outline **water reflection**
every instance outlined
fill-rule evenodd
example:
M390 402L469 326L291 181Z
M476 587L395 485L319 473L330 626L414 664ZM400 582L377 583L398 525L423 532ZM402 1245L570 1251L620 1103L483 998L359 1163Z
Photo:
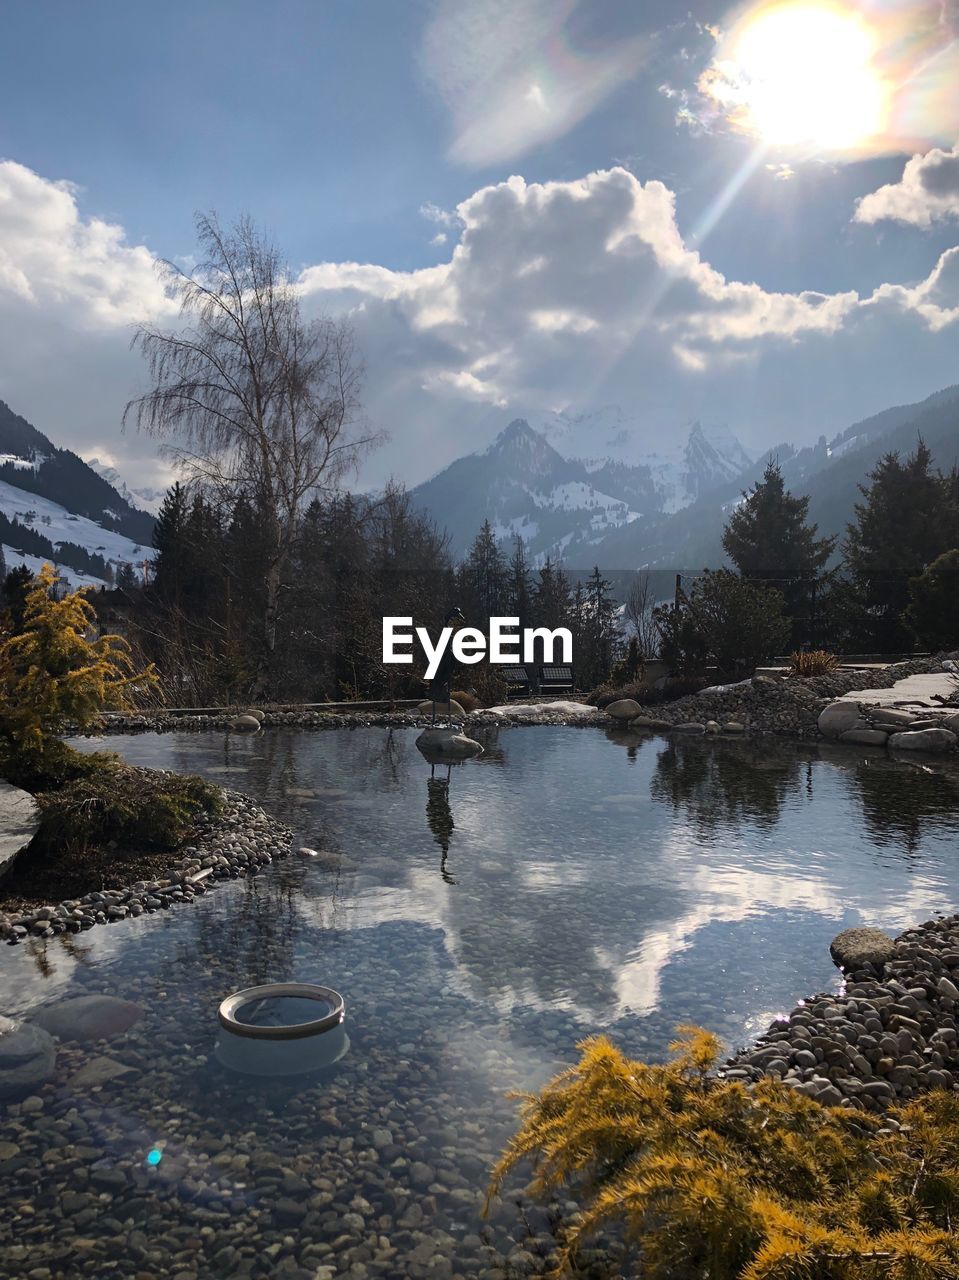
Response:
M732 828L744 823L768 830L776 825L787 800L796 797L802 784L809 788L808 759L795 745L766 740L717 741L705 738L684 738L674 734L659 751L651 791L653 798L671 804L700 834L711 835L721 828Z

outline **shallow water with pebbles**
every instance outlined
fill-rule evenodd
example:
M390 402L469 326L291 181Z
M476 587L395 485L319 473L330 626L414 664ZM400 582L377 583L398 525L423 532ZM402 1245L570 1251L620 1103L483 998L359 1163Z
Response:
M112 1040L60 1044L55 1075L38 1093L5 1108L0 1136L0 1277L302 1277L501 1277L544 1273L563 1206L539 1207L509 1196L486 1221L480 1213L488 1169L511 1132L515 1111L506 1090L536 1087L572 1056L582 1036L603 1029L636 1056L662 1056L678 1022L699 1021L738 1046L802 996L838 985L827 942L841 928L864 922L896 932L939 911L959 909L959 771L891 762L882 754L799 744L665 739L615 730L531 727L485 733L485 755L460 767L431 769L414 749L415 730L358 729L324 734L274 728L249 738L183 733L112 739L107 745L134 763L206 773L255 798L323 856L276 862L251 878L224 883L186 907L0 950L0 1013L20 1015L67 997L102 991L143 1005L144 1017ZM271 1080L230 1074L215 1061L216 1006L232 990L283 979L320 982L344 993L351 1044L345 1058L319 1075Z

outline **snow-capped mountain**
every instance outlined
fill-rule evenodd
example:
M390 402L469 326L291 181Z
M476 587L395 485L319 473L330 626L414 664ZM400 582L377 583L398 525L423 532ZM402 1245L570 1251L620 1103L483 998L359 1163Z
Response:
M652 516L678 510L749 465L750 458L730 433L706 433L698 423L692 426L685 447L638 463L624 460L634 450L628 425L619 410L609 409L588 416L551 415L544 430L535 430L523 418L512 421L485 450L461 458L412 492L413 499L450 533L453 554L464 554L484 520L489 519L498 538L522 537L533 560L567 555L600 543L613 531Z
M154 515L158 514L167 490L153 487L130 488L115 467L96 457L90 457L86 459L88 466L99 475L119 493L131 506Z
M49 439L0 400L0 545L7 570L25 563L34 573L45 561L54 563L64 579L75 585L105 585L122 563L139 570L153 557L152 540L154 517L136 506L128 493L120 492L72 451L57 448Z

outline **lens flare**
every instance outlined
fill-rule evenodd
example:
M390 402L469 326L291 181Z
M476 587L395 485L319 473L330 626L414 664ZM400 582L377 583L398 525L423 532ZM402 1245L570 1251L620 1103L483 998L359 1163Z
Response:
M959 131L959 95L953 90L959 70L959 42L936 0L779 0L765 1L740 10L725 32L717 32L716 57L698 81L705 105L700 121L712 125L718 118L770 148L799 153L855 156L906 151L936 142L952 142Z

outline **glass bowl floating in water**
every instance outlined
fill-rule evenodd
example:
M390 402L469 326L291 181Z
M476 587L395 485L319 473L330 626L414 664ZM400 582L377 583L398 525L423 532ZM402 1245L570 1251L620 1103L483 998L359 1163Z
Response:
M301 1074L332 1065L346 1053L350 1044L344 1028L345 1007L343 997L330 988L310 983L275 983L244 989L224 999L218 1009L219 1031L216 1049L217 1060L228 1069L253 1075L272 1076Z

